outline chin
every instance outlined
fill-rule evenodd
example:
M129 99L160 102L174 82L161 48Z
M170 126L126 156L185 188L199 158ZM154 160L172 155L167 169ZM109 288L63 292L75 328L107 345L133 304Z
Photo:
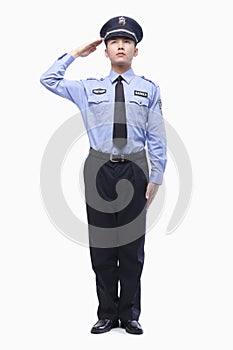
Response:
M118 60L113 63L116 65L121 66L125 66L129 65L129 63L125 61L121 60Z

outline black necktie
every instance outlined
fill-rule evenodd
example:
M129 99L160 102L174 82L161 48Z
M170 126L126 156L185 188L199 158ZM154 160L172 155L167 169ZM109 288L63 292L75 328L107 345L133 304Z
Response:
M113 141L116 146L120 148L122 148L126 145L127 141L127 134L126 117L125 102L124 91L122 82L123 78L120 76L118 76L117 81L117 83L115 87L115 99L114 116L113 137Z

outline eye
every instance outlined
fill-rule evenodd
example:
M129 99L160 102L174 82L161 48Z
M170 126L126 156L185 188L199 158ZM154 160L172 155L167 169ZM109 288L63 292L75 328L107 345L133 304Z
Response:
M129 45L130 45L134 42L130 39L125 39L124 42Z

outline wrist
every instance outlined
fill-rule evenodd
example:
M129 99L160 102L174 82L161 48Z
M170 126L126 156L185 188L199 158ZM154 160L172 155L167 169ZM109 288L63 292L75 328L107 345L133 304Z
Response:
M79 57L80 56L78 50L75 49L70 51L70 55L74 57L75 59Z

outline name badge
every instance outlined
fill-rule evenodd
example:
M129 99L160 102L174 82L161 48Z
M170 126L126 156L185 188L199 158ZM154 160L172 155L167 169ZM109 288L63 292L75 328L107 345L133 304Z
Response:
M148 97L148 93L146 92L135 90L134 91L134 95L144 97L148 98L146 97Z

